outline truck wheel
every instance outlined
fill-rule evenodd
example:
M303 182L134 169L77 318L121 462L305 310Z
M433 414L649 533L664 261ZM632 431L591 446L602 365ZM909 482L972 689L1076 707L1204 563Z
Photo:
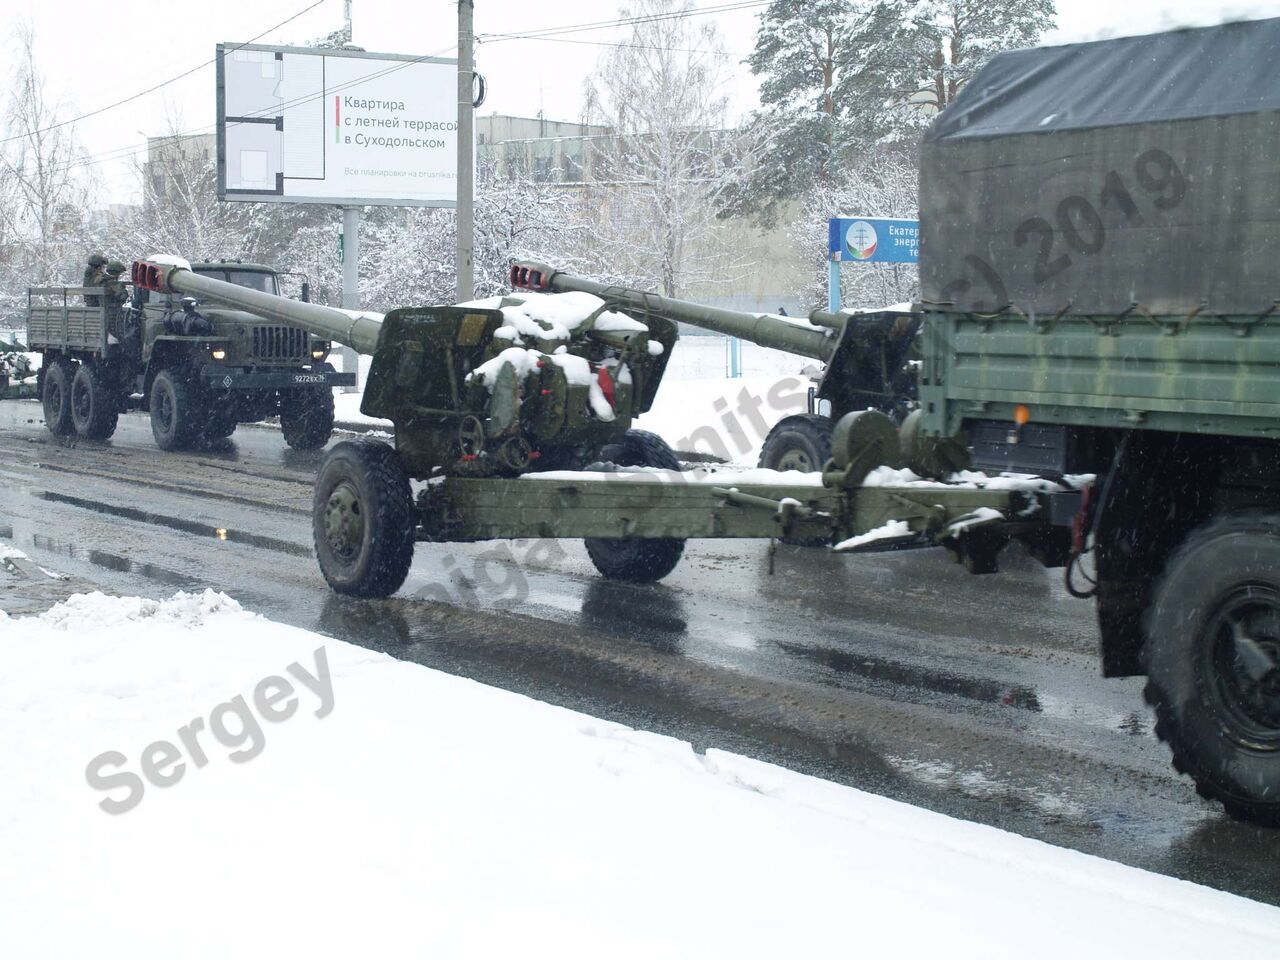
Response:
M210 408L207 412L207 418L204 424L203 435L206 440L213 441L227 439L235 433L238 425L234 405L229 402L222 406Z
M655 582L665 577L676 567L683 553L686 540L679 538L586 538L583 543L595 567L606 579L636 582ZM655 434L640 430L629 430L621 443L608 445L602 449L599 459L622 466L645 466L679 470L679 461L668 445Z
M762 448L758 463L760 468L782 471L795 470L808 473L821 471L825 463L831 458L833 423L828 417L810 414L801 414L787 417L777 423L770 431Z
M414 550L416 517L409 480L393 447L367 438L339 443L327 454L318 471L313 502L313 539L322 574L332 589L340 593L369 598L390 596L403 584L411 564Z
M73 377L71 389L71 417L76 434L83 439L94 440L105 440L114 434L118 423L118 405L116 393L101 369L95 363L85 363L80 366Z
M72 415L72 385L75 373L72 361L62 358L51 362L44 371L42 397L44 417L47 429L55 435L62 436L70 434L73 430Z
M150 393L150 416L153 435L157 444L162 450L171 451L184 449L192 445L201 434L204 418L198 387L173 370L161 370L154 379Z
M335 413L334 398L331 388L297 390L287 394L281 400L280 416L282 431L285 441L292 448L306 450L318 449L327 444L332 435Z
M1144 694L1157 713L1156 734L1172 748L1174 767L1194 778L1199 794L1221 802L1231 816L1270 826L1280 826L1280 514L1242 513L1214 520L1193 532L1171 558L1146 613L1143 661L1149 680Z

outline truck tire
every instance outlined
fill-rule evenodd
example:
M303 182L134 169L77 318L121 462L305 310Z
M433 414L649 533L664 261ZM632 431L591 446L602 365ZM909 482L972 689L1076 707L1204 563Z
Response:
M825 463L831 458L833 423L828 417L810 414L800 414L787 417L777 423L768 434L762 448L758 463L759 468L783 471L796 470L809 473L821 471Z
M42 400L45 423L48 430L54 435L65 436L73 432L72 413L72 387L75 371L73 363L65 358L60 358L49 363L43 374Z
M1171 557L1146 612L1143 663L1149 680L1144 695L1156 711L1156 734L1172 748L1174 768L1193 777L1200 795L1221 802L1231 816L1269 826L1280 826L1280 515L1249 512L1218 518L1193 531Z
M221 405L208 407L203 429L203 438L208 441L214 441L226 439L232 436L236 431L238 424L235 407L228 401Z
M332 436L335 414L334 396L330 388L294 390L281 398L280 418L282 431L286 443L294 449L307 450L318 449L326 445Z
M676 567L684 551L685 539L679 538L586 538L583 543L595 567L607 579L634 582L655 582L665 577ZM611 444L601 449L599 460L623 466L645 466L679 470L679 462L672 450L659 436L643 430L629 430L621 443Z
M76 434L84 440L104 440L113 435L117 427L119 414L117 393L99 366L94 363L85 363L80 365L72 380L71 393L71 417Z
M414 552L416 517L409 480L393 447L379 441L360 439L339 443L326 456L317 473L313 505L313 536L317 558L325 580L335 592L366 598L389 596L398 590L407 576Z
M178 371L168 369L158 372L152 384L150 394L150 417L153 434L157 444L162 450L171 451L186 449L202 436L206 411L202 403L198 386Z

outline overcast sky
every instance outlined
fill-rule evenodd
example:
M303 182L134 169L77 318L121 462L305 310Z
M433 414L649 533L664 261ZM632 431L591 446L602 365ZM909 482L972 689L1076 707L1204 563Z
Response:
M316 0L270 0L212 3L207 0L107 0L0 0L0 40L15 21L28 20L36 29L38 62L53 94L63 100L65 117L79 115L136 93L212 59L217 42L244 42L269 30L256 43L301 43L341 27L343 0L327 0L279 29L268 30L312 4ZM477 49L477 68L489 79L489 99L481 111L533 116L541 109L549 119L578 120L584 79L594 68L602 48L587 41L618 40L616 28L569 35L572 42L516 40L481 42ZM131 152L141 153L145 136L167 133L171 119L183 130L212 130L214 111L214 69L209 65L132 103L78 123L76 130L84 150L101 160L92 167L104 202L128 202L137 194ZM1186 0L1059 0L1058 28L1044 39L1050 43L1150 32L1184 24L1201 25L1232 19L1280 16L1280 0L1228 3ZM353 0L354 42L368 50L413 55L456 55L456 4L447 0ZM559 0L550 4L521 0L476 0L476 33L481 36L552 26L598 22L614 17L619 6L604 0ZM740 62L751 50L759 7L711 14L729 55L731 103L739 115L757 105L755 80ZM694 0L698 7L722 6L727 0ZM12 56L4 55L0 65L12 65Z

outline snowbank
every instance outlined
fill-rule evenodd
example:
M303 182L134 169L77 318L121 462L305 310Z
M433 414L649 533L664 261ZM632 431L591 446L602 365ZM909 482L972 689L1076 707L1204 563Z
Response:
M434 957L982 957L1280 956L1280 909L945 817L719 751L698 755L685 743L608 723L261 619L216 592L162 601L78 596L41 617L0 620L0 764L9 773L0 800L0 952L11 957L429 956ZM136 808L112 816L98 806L107 795L86 782L86 764L111 750L134 772L162 740L181 752L153 771L176 782L162 788L148 783ZM255 706L264 683L287 679L296 703L289 715L268 723ZM329 711L300 677L306 669L329 682ZM200 720L203 765L177 733Z

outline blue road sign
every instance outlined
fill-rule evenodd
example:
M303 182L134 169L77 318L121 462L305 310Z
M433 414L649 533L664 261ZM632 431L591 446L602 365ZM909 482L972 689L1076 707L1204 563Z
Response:
M829 220L829 257L832 262L893 263L918 263L919 221L912 219L861 218L834 218Z

